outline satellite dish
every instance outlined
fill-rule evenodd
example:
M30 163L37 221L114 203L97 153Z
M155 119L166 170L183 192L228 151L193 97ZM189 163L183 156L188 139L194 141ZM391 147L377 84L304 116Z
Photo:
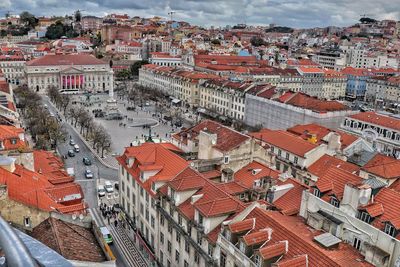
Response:
M195 165L194 161L193 163L192 161L190 164L191 167L194 167Z
M212 140L211 142L213 146L214 145L216 144L216 140Z
M76 220L77 217L76 214L72 214L72 220Z

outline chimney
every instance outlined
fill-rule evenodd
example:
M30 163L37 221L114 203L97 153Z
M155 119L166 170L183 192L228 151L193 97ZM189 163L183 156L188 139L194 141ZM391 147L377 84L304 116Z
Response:
M339 134L335 132L332 132L329 137L328 140L328 149L331 150L335 151L339 151L341 147L341 142L340 140L341 138Z

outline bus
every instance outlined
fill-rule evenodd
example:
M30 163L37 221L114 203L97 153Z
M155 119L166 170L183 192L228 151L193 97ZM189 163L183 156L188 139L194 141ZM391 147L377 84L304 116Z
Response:
M113 239L112 236L107 227L101 227L100 230L104 240L107 244L111 244L113 243Z

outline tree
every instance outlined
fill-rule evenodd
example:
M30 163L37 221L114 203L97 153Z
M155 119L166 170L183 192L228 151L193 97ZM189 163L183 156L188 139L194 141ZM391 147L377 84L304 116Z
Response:
M45 37L52 40L61 38L62 36L66 36L69 38L76 37L79 35L78 34L73 28L71 25L67 25L63 24L60 20L56 21L58 22L51 24L47 29Z
M210 41L212 42L211 43L215 45L220 45L221 43L219 39L214 39Z
M140 60L142 61L137 61L133 64L131 66L130 71L131 69L131 74L134 76L138 76L139 74L139 69L144 65L148 64L148 61L146 60Z
M102 159L104 157L104 153L105 151L109 151L111 147L111 137L105 129L104 127L99 127L99 136L97 144L97 151L98 153L100 149L101 151L101 155Z
M252 45L256 47L261 46L265 44L264 40L260 37L256 36L253 36L250 41Z
M81 16L82 18L80 10L77 10L74 15L75 20L76 22L80 22L81 20Z
M32 29L36 27L38 25L38 21L39 21L34 15L26 11L23 11L20 15L20 19L24 24L28 26Z
M376 23L377 21L374 19L366 17L362 17L359 21L364 24Z

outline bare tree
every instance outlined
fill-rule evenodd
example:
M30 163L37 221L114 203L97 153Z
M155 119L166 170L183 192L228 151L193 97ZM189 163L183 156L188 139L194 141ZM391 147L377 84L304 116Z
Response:
M97 149L98 153L100 149L101 153L101 157L104 157L104 152L106 151L110 151L111 145L111 137L108 133L104 128L104 127L99 128L101 129L97 145Z

